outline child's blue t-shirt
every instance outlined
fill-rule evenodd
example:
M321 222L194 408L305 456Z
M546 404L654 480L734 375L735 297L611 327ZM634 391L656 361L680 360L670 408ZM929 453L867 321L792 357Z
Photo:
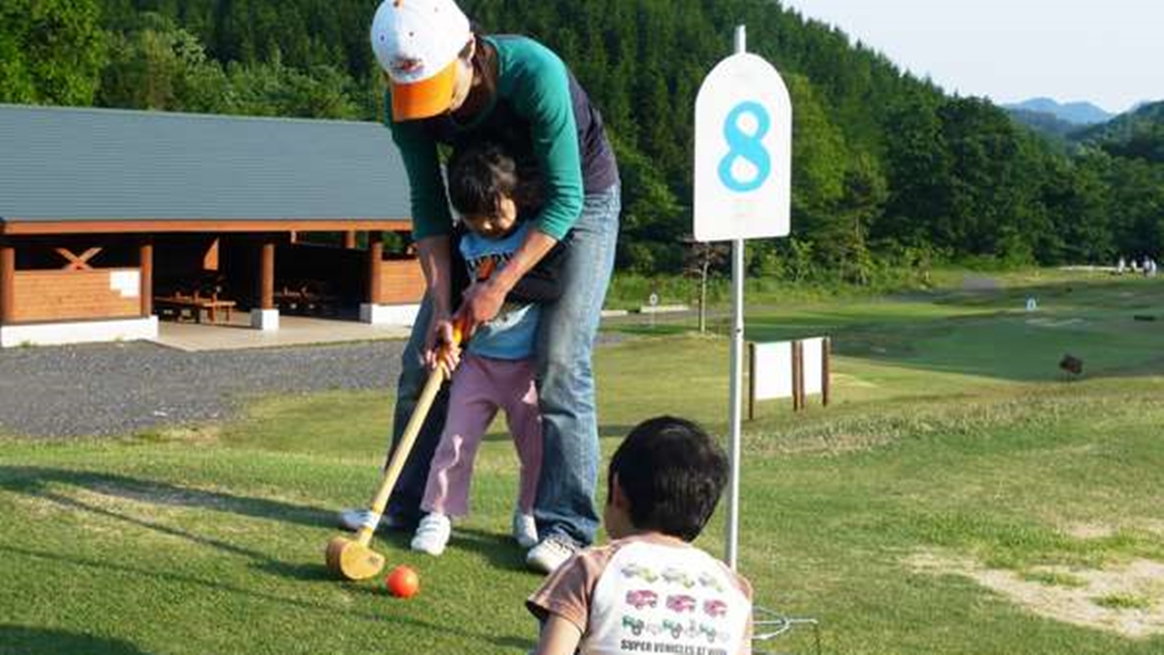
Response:
M494 319L478 327L467 347L467 351L478 356L508 360L526 359L533 354L540 309L536 303L517 304L506 302ZM523 243L532 223L526 221L521 223L510 234L496 239L486 238L470 231L466 232L460 240L460 253L466 264L470 279L476 280L478 268L489 258L494 258L498 270L506 264Z

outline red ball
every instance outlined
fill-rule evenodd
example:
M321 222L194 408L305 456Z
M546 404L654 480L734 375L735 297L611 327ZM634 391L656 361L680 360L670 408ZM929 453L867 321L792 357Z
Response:
M409 598L415 595L419 590L419 578L416 572L406 565L401 565L394 568L388 575L385 580L386 585L390 594L396 597L403 598Z

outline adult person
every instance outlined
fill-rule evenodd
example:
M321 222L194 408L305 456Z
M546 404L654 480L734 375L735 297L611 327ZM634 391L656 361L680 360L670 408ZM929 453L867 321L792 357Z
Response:
M471 329L495 317L513 285L572 228L571 256L562 274L564 293L559 300L544 306L536 347L544 453L534 513L541 541L530 549L525 560L535 570L551 572L579 549L592 543L599 522L594 502L599 453L591 351L614 261L620 206L620 186L616 162L599 114L563 62L544 45L523 36L484 35L473 30L468 19L453 0L383 0L375 15L371 32L373 50L390 86L390 128L405 162L412 190L413 232L428 289L402 359L393 432L394 447L435 357L437 343L451 341L451 321L463 318ZM506 265L485 282L469 287L456 308L451 281L452 223L440 161L440 146L456 146L473 139L489 139L503 144L517 159L521 178L537 177L544 201L524 241ZM419 504L444 419L445 405L435 405L392 495L387 518L390 524L410 529L420 518ZM342 517L349 527L360 519L348 511Z

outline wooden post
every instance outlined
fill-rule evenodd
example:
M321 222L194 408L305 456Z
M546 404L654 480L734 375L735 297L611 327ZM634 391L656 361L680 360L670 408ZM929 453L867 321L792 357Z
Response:
M151 237L145 237L140 244L139 249L140 281L139 279L140 309L142 317L150 317L153 312L153 243Z
M15 250L12 245L0 242L0 325L11 323L14 315L15 281Z
M755 410L756 380L756 344L753 342L748 342L748 357L749 361L748 374L748 421L754 420Z
M383 296L382 280L383 258L383 234L379 231L370 231L368 242L368 258L369 286L368 303L372 305L380 304Z
M800 407L802 411L807 409L807 398L805 378L806 378L806 363L804 353L804 345L802 341L797 342L799 365L799 378L797 379L800 401Z
M796 400L800 407L802 412L808 408L808 394L804 392L804 341L796 341Z
M289 234L289 243L294 244L299 243L299 233L293 229Z
M799 388L799 382L801 375L800 371L802 363L799 356L800 350L800 341L792 341L791 346L792 372L792 381L791 379L793 407L794 412L801 410Z
M825 337L822 342L822 406L828 407L830 400L831 353L831 338Z
M259 303L260 309L267 310L274 309L275 261L276 244L267 236L261 246L260 260L259 295Z
M343 246L347 249L355 249L357 245L357 232L354 230L349 230L344 232Z

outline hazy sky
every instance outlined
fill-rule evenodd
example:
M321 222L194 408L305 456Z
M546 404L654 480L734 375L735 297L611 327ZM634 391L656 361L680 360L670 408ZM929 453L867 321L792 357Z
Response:
M1046 95L1061 102L1088 100L1111 112L1122 112L1140 100L1164 100L1164 0L781 0L805 16L837 25L853 39L858 39L919 76L927 75L948 91L988 97L1001 104Z

